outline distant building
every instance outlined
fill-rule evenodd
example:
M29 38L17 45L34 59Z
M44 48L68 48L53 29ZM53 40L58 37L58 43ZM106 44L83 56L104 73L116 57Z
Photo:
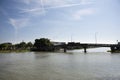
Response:
M120 45L120 42L118 42L118 45Z
M52 42L52 43L54 46L61 45L65 44L65 42Z
M71 46L79 46L80 44L80 42L68 42L68 45Z

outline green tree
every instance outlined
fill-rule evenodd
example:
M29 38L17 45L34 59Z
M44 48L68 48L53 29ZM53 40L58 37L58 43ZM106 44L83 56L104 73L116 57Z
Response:
M15 44L15 49L26 49L26 43L24 42L22 42L18 44Z
M26 43L25 42L21 42L19 45L20 48L22 49L26 49Z
M39 38L41 39L36 39L34 45L34 47L38 49L39 50L45 50L43 51L47 50L45 51L50 50L51 50L53 45L52 44L48 38Z
M0 49L3 50L10 50L12 47L12 43L3 43L1 44L0 45Z
M29 41L26 45L27 48L29 49L33 47L33 44L30 42Z

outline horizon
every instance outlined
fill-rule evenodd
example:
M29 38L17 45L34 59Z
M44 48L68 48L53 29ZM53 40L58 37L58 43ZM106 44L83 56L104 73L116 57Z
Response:
M120 22L120 4L119 6L120 2L119 0L72 0L50 0L52 1L46 0L36 0L38 1L32 0L19 0L21 1L14 0L8 1L10 0L1 0L0 3L0 43L10 42L13 43L18 43L22 41L28 42L30 41L33 43L35 39L46 38L50 39L51 41L62 42L71 42L90 43L104 43L108 44L108 43L112 44L116 44L120 39L119 35L120 33L120 26L119 28Z
M68 44L69 43L73 43L71 42L75 43L79 43L82 44L80 43L85 44L118 44L120 42L112 43L100 43L96 42L98 43L94 42L85 42L73 41L67 41L69 42L61 41L52 41L54 40L50 41L52 40L50 39L49 38L50 42L55 42L64 43ZM32 41L25 42L27 41L22 40L22 41L16 43L10 42L6 42L0 43L1 44L7 43L18 44L22 42L28 43L31 42L33 45L35 42L35 38L33 42ZM38 38L36 39L40 39L42 38ZM48 39L47 37L46 39Z

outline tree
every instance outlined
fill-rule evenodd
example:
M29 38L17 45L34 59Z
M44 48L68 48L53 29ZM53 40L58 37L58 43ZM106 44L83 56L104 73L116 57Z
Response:
M3 50L10 50L12 47L12 43L3 43L1 44L0 45L0 49Z
M26 45L27 48L29 49L33 47L33 44L30 42L29 41Z
M41 39L36 39L34 45L34 47L38 49L39 50L47 51L52 49L52 45L53 46L49 39L45 38L39 38Z
M22 49L26 49L26 43L25 42L21 42L19 45L20 48Z
M24 42L22 42L18 44L15 44L15 49L26 49L26 43Z

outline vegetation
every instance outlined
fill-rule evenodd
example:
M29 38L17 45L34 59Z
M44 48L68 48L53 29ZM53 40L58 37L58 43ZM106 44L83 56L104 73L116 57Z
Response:
M36 39L34 44L34 48L31 50L36 51L53 51L54 49L53 45L48 38L39 38L41 39Z
M62 49L60 48L64 49L64 52L66 52L66 49L71 49L69 50L76 49L82 49L83 47L84 46L80 46L80 43L70 42L67 44L67 47L65 43L57 43L57 46L55 42L51 42L48 38L41 38L39 39L35 39L35 41L33 45L31 42L25 43L27 42L21 42L17 44L8 43L10 42L0 44L0 52L19 52L34 51L56 51ZM120 52L120 46L118 45L116 46L112 46L111 48L111 52ZM87 48L95 48L95 46L87 46Z
M32 51L30 50L35 51L53 51L54 50L54 46L53 46L52 42L49 42L51 41L47 38L41 38L39 39L35 39L35 43L33 45L31 42L25 43L27 42L21 42L17 44L8 43L4 43L0 44L0 52L19 52Z
M4 43L0 44L0 52L19 52L30 51L30 50L33 46L34 45L30 42L26 43L25 42L21 42L17 44L8 43Z
M0 44L0 50L10 50L12 47L12 43L4 43Z

